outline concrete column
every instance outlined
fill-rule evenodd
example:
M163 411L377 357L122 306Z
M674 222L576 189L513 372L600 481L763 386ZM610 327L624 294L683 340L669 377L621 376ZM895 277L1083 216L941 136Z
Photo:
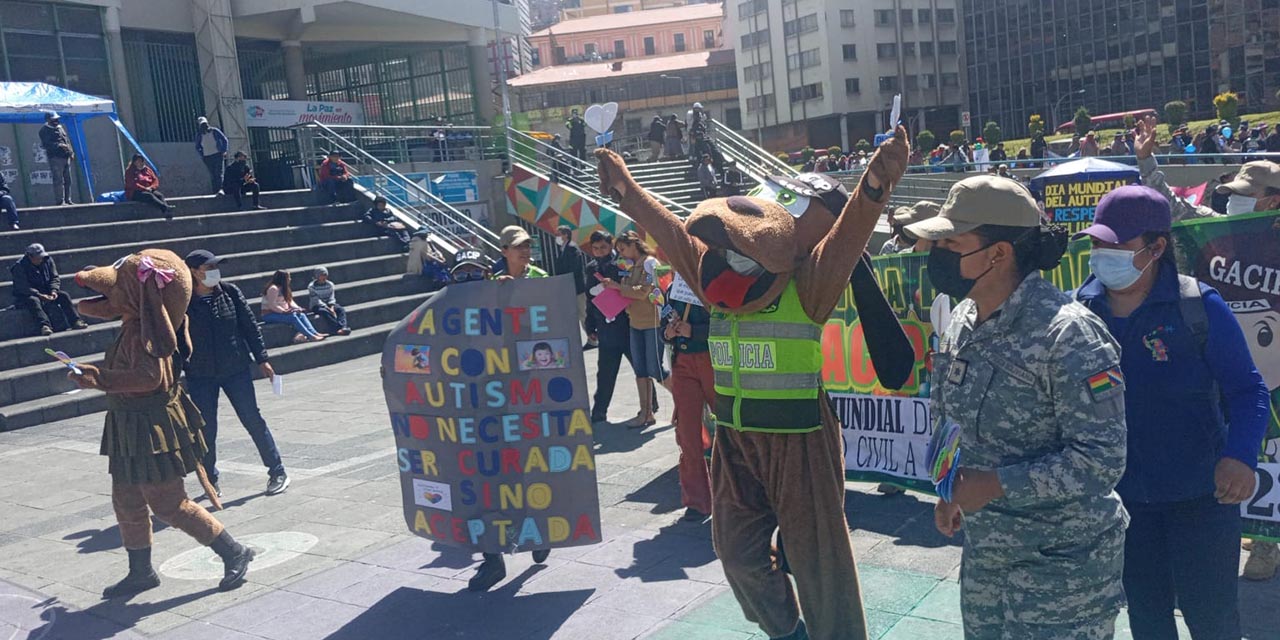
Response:
M840 127L840 132L843 150L848 151L852 149L849 133L848 120L848 114L843 113L839 115Z
M128 80L129 76L126 64L123 43L121 34L120 11L119 6L107 6L105 10L104 20L105 38L111 70L113 96L115 101L118 114L123 122L132 129L134 125L132 97Z
M306 81L306 75L302 44L300 40L286 40L281 42L285 74L288 89L289 99L303 101L308 100Z
M499 113L494 97L495 82L493 78L493 69L490 64L487 32L482 29L473 29L470 34L468 46L469 64L477 108L477 117L483 124L491 124Z
M249 152L249 142L236 46L231 0L190 0L195 29L196 43L205 107L210 121L218 124L229 140L229 152L241 150Z

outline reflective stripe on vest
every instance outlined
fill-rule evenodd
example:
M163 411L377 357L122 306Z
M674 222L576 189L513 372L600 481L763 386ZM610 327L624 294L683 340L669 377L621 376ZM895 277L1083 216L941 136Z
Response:
M712 317L708 342L717 396L717 421L725 426L743 431L792 432L812 431L821 428L820 403L822 355L821 350L822 326L811 321L800 303L795 283L790 282L776 304L766 310L743 316L714 312Z

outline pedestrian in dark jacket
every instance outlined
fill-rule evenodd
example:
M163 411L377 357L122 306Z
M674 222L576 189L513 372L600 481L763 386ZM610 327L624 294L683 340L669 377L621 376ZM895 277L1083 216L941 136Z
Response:
M1195 638L1237 638L1241 635L1237 588L1241 530L1240 504L1254 495L1258 455L1270 415L1269 391L1251 356L1248 342L1234 314L1214 288L1178 274L1172 239L1169 201L1152 188L1134 185L1111 191L1097 206L1094 224L1080 234L1092 239L1091 272L1076 297L1104 321L1120 345L1128 460L1116 489L1131 517L1125 540L1123 581L1134 638L1176 638L1174 604Z
M611 321L606 320L603 314L590 300L593 296L589 288L588 297L586 330L589 339L598 343L596 390L593 397L591 419L593 423L606 422L622 359L626 358L630 365L631 360L629 315L623 311ZM621 284L623 275L616 262L618 257L614 250L614 238L606 232L594 231L590 236L589 249L594 258L587 264L587 281L593 289L604 278ZM657 396L656 389L652 396L653 406L657 411Z
M577 109L572 109L570 119L566 121L565 126L569 133L569 141L570 147L574 156L581 160L586 160L586 149L587 137L585 120L580 116Z
M566 225L562 225L557 228L558 235L556 242L561 251L555 262L554 273L558 275L568 274L572 276L577 296L577 303L579 319L585 329L586 324L587 290L586 274L587 260L583 252L573 241L573 229Z
M226 154L229 147L229 140L220 129L211 126L207 118L202 116L197 119L197 131L194 142L196 151L201 157L210 175L211 185L211 193L216 193L222 188Z
M46 112L45 117L45 124L39 131L40 144L45 151L50 168L55 197L55 204L73 205L71 198L71 187L72 175L71 164L75 154L67 132L60 122L60 116L55 112Z
M8 226L12 230L20 230L20 222L16 204L10 193L10 190L2 173L0 173L0 209L3 209Z
M24 256L10 267L15 307L27 309L36 324L40 335L47 336L53 334L49 311L61 312L67 326L82 330L87 326L77 313L68 294L60 289L59 275L54 261L41 244L35 243L25 249Z
M226 260L206 250L196 250L186 256L185 262L192 271L194 290L186 316L192 350L190 354L183 353L187 388L206 423L202 429L208 451L202 463L219 496L217 460L218 400L220 391L226 394L242 424L251 437L269 474L266 495L276 495L286 490L290 483L272 434L260 412L253 383L255 363L268 380L275 377L256 318L241 290L231 283L222 281L219 266Z
M383 234L396 239L402 243L404 249L408 249L410 242L410 233L406 226L396 218L388 208L388 202L383 196L376 196L373 202L373 206L364 213L362 221L373 226Z
M238 151L234 155L233 162L225 168L223 180L223 191L234 199L237 209L243 209L243 194L251 194L254 208L259 210L266 209L260 203L260 196L261 190L252 169L249 165L247 154Z
M646 138L649 144L650 151L649 162L655 162L661 158L665 139L666 125L661 115L657 113L651 122Z

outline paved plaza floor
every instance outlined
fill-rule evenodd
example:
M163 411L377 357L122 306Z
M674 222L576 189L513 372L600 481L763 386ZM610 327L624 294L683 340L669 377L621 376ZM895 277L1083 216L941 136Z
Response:
M285 495L265 497L266 472L224 398L219 442L225 510L217 514L237 538L253 546L260 554L242 588L225 594L215 590L222 566L212 553L181 533L157 523L153 558L164 584L127 601L104 602L99 593L128 569L111 507L106 462L98 453L102 414L0 434L0 640L82 640L156 638L189 640L314 639L353 640L518 639L765 638L742 617L713 552L708 525L683 522L675 467L678 455L669 418L671 401L663 395L660 424L638 433L619 425L637 412L635 392L625 368L610 415L615 423L595 428L604 544L554 551L545 566L534 566L527 553L508 558L508 578L490 593L473 595L464 589L478 557L410 535L403 520L393 440L379 384L377 357L368 358L287 376L286 397L272 397L267 383L259 382L259 398L294 483ZM934 531L931 498L917 495L879 496L872 485L850 483L846 504L872 636L888 640L961 639L958 578L961 547ZM1251 640L1280 638L1280 579L1264 583L1241 583L1242 610ZM1117 637L1130 638L1122 616ZM594 380L594 355L588 354L589 377Z

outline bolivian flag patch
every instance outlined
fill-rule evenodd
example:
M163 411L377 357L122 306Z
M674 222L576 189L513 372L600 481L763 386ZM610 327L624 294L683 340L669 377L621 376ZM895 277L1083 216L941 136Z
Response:
M1087 378L1087 387L1094 402L1099 402L1104 399L1123 389L1124 383L1124 378L1118 367L1113 367L1095 374Z

